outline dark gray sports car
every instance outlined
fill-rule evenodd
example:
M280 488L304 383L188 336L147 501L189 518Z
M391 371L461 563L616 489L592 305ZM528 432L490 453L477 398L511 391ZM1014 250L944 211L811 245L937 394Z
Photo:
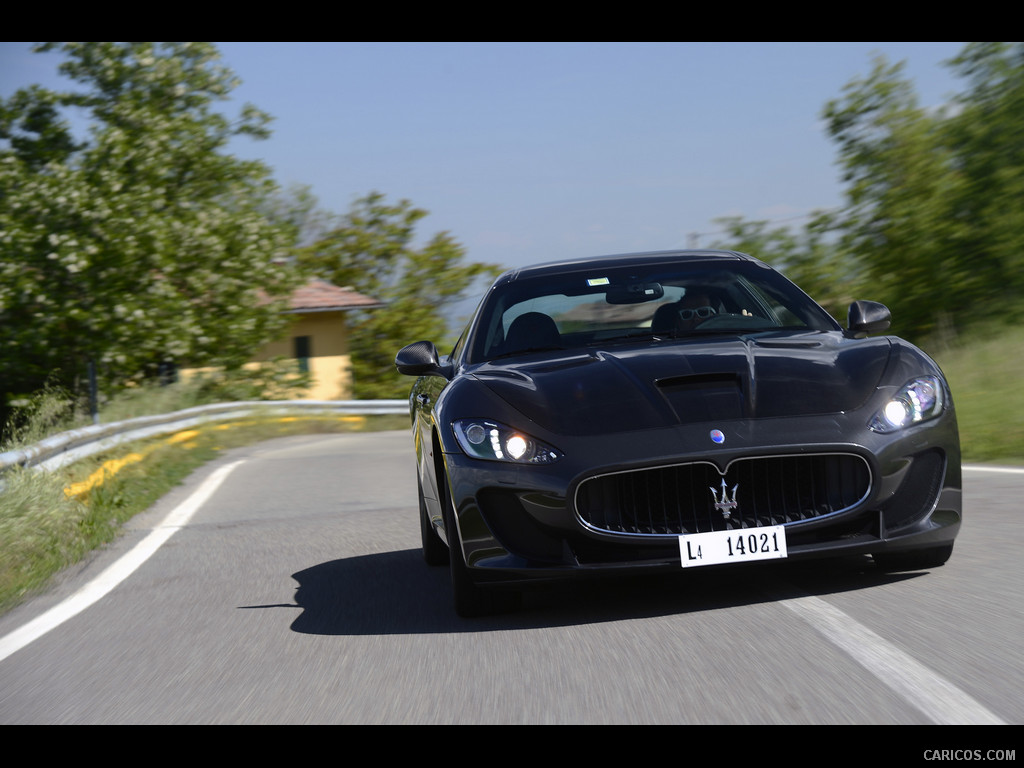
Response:
M938 366L918 348L894 336L867 336L888 329L891 315L885 306L864 300L851 303L846 330L784 276L754 258L736 252L690 251L625 255L541 265L508 271L491 286L450 355L441 358L432 342L420 341L403 348L395 358L398 371L418 377L410 396L417 463L423 552L428 564L450 564L456 612L470 616L489 609L529 582L584 574L736 564L769 559L870 553L878 566L895 569L936 567L948 560L961 522L961 469L957 425L949 389Z

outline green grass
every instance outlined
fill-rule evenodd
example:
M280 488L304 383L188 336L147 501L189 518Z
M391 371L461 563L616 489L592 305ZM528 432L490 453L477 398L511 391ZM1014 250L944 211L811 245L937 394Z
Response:
M1014 327L978 331L946 350L932 353L947 376L956 405L964 462L998 462L1010 464L1024 464L1024 352L1024 329Z

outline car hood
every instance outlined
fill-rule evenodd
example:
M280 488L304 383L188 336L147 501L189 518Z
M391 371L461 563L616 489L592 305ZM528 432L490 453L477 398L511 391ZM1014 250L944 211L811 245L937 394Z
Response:
M891 344L888 338L850 339L838 333L795 334L626 345L545 354L483 364L471 374L521 414L557 434L580 435L625 431L715 420L780 417L835 413L857 409L869 398L883 377L890 356Z

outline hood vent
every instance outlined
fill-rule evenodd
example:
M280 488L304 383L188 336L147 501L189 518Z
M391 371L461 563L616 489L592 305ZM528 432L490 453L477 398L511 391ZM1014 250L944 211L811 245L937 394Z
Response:
M715 420L741 419L750 416L741 377L734 373L709 373L671 377L655 381L658 389L672 409L681 424Z

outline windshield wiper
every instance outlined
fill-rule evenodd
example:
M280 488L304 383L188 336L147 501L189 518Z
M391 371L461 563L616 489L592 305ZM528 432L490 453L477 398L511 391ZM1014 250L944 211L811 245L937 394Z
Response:
M655 340L675 338L674 334L670 333L657 332L649 330L645 330L596 339L588 342L587 341L586 346L595 346L609 343L622 342L626 342L638 339L657 339Z

